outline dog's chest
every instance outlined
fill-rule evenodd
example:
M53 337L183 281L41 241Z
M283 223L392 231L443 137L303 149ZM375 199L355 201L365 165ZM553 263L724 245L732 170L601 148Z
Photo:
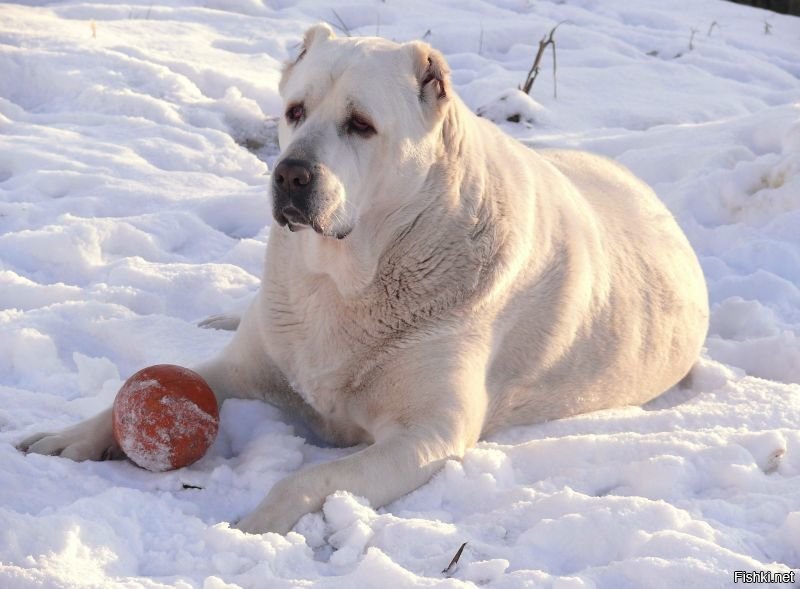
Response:
M348 408L358 392L358 384L366 366L370 363L370 351L375 343L365 333L362 319L354 307L343 302L332 286L323 280L309 281L281 290L279 294L267 299L266 328L273 358L293 388L323 417L344 421L350 420Z

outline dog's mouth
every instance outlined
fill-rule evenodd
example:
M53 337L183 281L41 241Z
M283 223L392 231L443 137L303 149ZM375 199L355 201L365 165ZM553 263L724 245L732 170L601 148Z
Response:
M346 228L345 230L335 231L328 229L324 229L316 225L312 225L311 228L319 235L325 238L335 238L338 240L342 240L346 238L351 232L353 228ZM295 231L291 228L290 226L290 231ZM303 228L309 228L307 226Z
M280 225L285 226L292 232L298 232L306 229L310 229L311 227L310 225L303 223L299 223L288 221L284 223L279 223Z
M309 221L295 217L290 218L286 214L281 214L276 217L276 220L280 226L286 226L290 232L298 232L309 229L313 230L319 235L326 238L335 238L338 240L344 240L352 231L352 226L341 230L335 230L321 226L315 219Z

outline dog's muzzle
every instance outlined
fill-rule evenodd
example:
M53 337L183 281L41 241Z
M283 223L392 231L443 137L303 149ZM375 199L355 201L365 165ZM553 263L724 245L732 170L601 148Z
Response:
M281 161L276 167L273 174L273 211L276 221L282 226L288 225L291 230L312 226L311 197L315 182L313 171L308 161L288 158Z
M334 232L320 226L318 203L313 202L316 185L316 176L312 164L305 160L290 158L285 158L277 164L274 170L272 182L273 198L273 215L279 226L288 226L290 231L298 231L309 227L321 235L342 239L350 233L350 228L344 231Z

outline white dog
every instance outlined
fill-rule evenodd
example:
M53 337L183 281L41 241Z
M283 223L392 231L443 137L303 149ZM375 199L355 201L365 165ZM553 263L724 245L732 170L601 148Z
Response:
M281 157L272 177L274 218L261 288L230 344L217 359L197 367L221 401L232 396L264 399L304 418L323 438L340 445L370 444L346 458L306 468L277 483L257 509L237 525L248 532L287 532L303 514L319 509L328 494L343 489L366 498L377 508L424 484L448 459L460 457L485 434L511 424L528 424L606 408L647 402L679 381L692 368L704 341L708 320L707 291L697 258L672 216L645 184L615 162L581 152L529 150L468 110L451 89L444 57L422 42L399 44L376 38L337 39L326 25L308 30L300 57L286 66L280 85L286 111L280 127ZM23 450L84 460L116 457L109 410L61 433L34 436L19 445Z

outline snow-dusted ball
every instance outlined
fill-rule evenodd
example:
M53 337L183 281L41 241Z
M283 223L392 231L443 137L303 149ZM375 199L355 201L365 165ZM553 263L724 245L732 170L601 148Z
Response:
M164 364L148 367L136 373L125 382L116 396L113 406L113 434L125 454L140 467L157 472L180 468L192 464L203 456L214 441L219 428L219 411L217 402L208 384L195 372L179 366Z

